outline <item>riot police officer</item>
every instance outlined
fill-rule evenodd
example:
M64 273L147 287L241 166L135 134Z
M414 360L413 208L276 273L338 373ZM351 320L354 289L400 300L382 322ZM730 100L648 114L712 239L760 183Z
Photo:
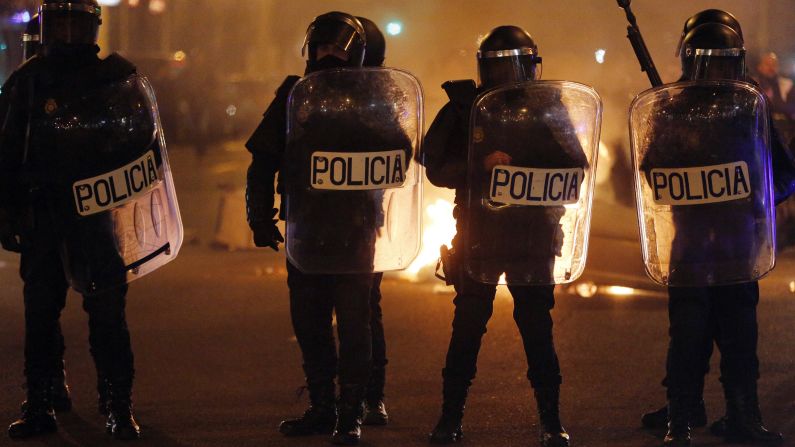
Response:
M65 371L65 367L54 369L52 378L53 396L53 407L56 412L66 412L71 410L72 404L70 392L69 388L66 382ZM40 33L39 18L38 14L34 14L30 21L26 24L26 28L22 36L23 56L23 60L26 61L34 56L39 52L40 46ZM61 353L61 360L65 349L63 345L63 336L61 332L60 322L53 328L57 331L52 337L60 346L55 350Z
M709 9L700 12L687 19L684 25L680 41L677 50L676 55L681 57L682 45L685 37L694 29L698 26L709 23L717 23L725 25L731 28L742 37L742 31L741 26L736 17L726 11L715 9ZM663 429L667 428L668 422L668 406L666 405L655 411L644 414L642 418L642 423L645 428L654 429ZM691 414L691 427L704 427L707 423L707 416L704 402L702 397L697 403ZM682 65L683 74L680 80L688 80L687 74L692 68L688 65ZM700 384L700 389L699 396L703 395L703 380ZM709 345L709 356L711 356L712 348L711 342ZM667 386L667 377L662 382L663 386Z
M765 250L772 245L754 241L763 237L760 216L770 204L759 191L758 196L706 205L711 208L707 214L687 206L672 207L673 223L677 230L671 242L669 290L670 341L665 382L668 396L667 412L661 410L644 416L645 426L659 425L659 419L668 418L664 445L685 446L691 444L691 427L706 424L702 393L714 340L721 351L721 379L726 399L726 417L712 426L714 431L730 440L766 444L779 444L783 440L780 434L769 431L762 422L757 393L759 362L756 354L758 331L756 312L759 296L758 281L727 281L730 285L709 286L710 281L721 283L723 278L742 277L740 271L756 271L755 260L765 259ZM688 85L661 109L640 168L647 177L656 168L673 167L685 159L698 165L717 165L722 161L753 160L758 156L758 146L742 128L742 120L757 121L736 95L726 94L732 87L716 84ZM739 25L734 17L722 11L710 10L696 15L687 22L681 48L683 80L747 81L743 40ZM693 128L666 129L666 120L675 123L678 116L687 116L689 120L706 118L700 138L710 138L710 147L721 147L721 153L703 153L704 149L694 148ZM786 153L777 144L773 134L773 163L779 165L775 186L777 201L785 198L792 190ZM748 180L756 187L765 181L751 170ZM724 108L734 120L719 121L715 119ZM707 241L698 236L710 231L713 240ZM693 103L712 108L708 115Z
M384 402L384 392L386 381L386 366L388 362L386 355L386 344L381 305L382 297L380 287L383 277L383 273L375 273L371 293L371 319L370 323L372 334L372 366L370 378L367 387L365 403L365 414L363 420L363 425L386 425L388 421L388 415ZM367 44L363 63L363 67L380 67L384 66L386 45L384 35L374 22L364 17L357 17L364 27Z
M0 179L0 237L4 248L21 252L20 274L24 283L25 319L25 370L27 397L21 418L9 426L9 435L16 440L58 430L54 412L54 385L63 384L63 343L58 322L70 283L83 297L83 307L89 316L89 343L97 371L100 411L107 414L106 430L117 439L139 439L141 431L134 417L131 397L134 375L133 355L125 312L127 283L175 257L181 243L181 227L151 90L132 64L116 54L104 59L98 58L97 38L102 10L95 0L44 0L39 11L42 49L10 77L0 96ZM160 217L156 223L130 212L144 201ZM136 248L121 239L125 234L145 237L150 244ZM116 189L114 196L94 194L112 183ZM135 180L122 186L125 175Z
M304 273L288 259L287 265L293 327L302 352L311 405L300 418L284 420L278 429L286 436L300 436L333 433L332 442L339 444L356 444L360 438L364 401L368 397L369 420L374 423L386 423L386 413L382 402L385 359L382 354L380 363L372 365L373 341L383 354L383 332L380 323L380 275L368 274L324 275ZM284 239L275 224L274 192L283 194L297 168L293 160L286 156L287 100L289 92L300 79L296 76L289 76L278 90L261 123L246 145L253 157L248 173L247 202L248 218L257 246L276 249ZM343 12L330 12L315 18L307 31L305 50L309 49L305 74L336 68L362 67L367 39L366 28L357 18ZM338 356L331 323L332 311L336 311L340 342ZM376 47L369 54L373 66L381 65L384 52ZM339 381L339 403L335 406L335 375ZM371 377L371 367L376 369L369 389L372 395L365 390ZM377 320L371 330L371 304ZM276 173L280 179L277 191L272 190ZM329 124L328 132L336 133L343 132ZM285 218L284 205L280 217Z
M476 95L494 87L538 79L541 68L537 45L526 31L516 26L501 26L491 31L480 45L478 56L480 84L477 88L473 81L451 81L442 85L451 100L441 109L425 137L424 162L429 180L435 185L456 190L456 204L457 234L453 242L453 255L446 260L445 273L454 284L456 291L453 330L443 374L443 403L441 417L430 435L431 443L453 443L461 439L463 414L468 390L475 376L477 358L487 323L491 316L496 285L480 283L469 277L463 265L466 261L467 231L473 231L472 222L464 222L471 215L467 201L468 143L471 112ZM554 305L554 285L509 286L515 302L514 318L521 333L528 362L527 374L535 393L541 426L541 443L545 446L569 446L569 436L561 425L559 414L560 369L552 338L552 320L550 312ZM489 175L496 165L511 164L511 157L505 152L497 151L476 162L483 163ZM557 157L566 152L549 135L539 134L537 144L544 148L541 152ZM580 155L565 161L573 166L587 164L579 148ZM553 249L554 241L548 238L544 245ZM491 232L500 233L502 229L492 227ZM534 274L550 275L548 271Z

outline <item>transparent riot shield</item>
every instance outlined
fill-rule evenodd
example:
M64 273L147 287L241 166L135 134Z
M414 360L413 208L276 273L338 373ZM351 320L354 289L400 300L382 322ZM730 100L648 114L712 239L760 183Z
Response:
M370 68L320 71L307 76L296 84L289 98L287 147L281 175L285 190L287 255L292 263L305 273L366 273L406 269L419 252L422 172L415 158L423 130L421 87L411 74L394 69Z
M85 294L97 294L145 276L176 258L182 243L183 229L154 92L146 78L134 75L124 81L81 97L85 104L69 104L73 111L85 105L87 112L77 119L92 123L94 132L86 135L79 150L81 163L74 163L70 168L69 180L64 186L64 202L70 204L62 211L65 216L65 232L62 255L67 276L74 289Z
M464 237L466 269L471 278L482 283L498 284L503 274L508 285L550 285L574 281L582 272L585 265L600 132L602 105L599 95L590 87L572 82L556 81L535 81L498 88L486 92L477 98L472 111L468 171L468 204L464 218Z
M637 205L644 260L648 275L658 283L671 286L702 286L730 284L757 280L773 269L775 261L775 226L767 104L762 92L750 84L736 81L697 81L677 83L646 91L637 97L631 107L630 124L635 176Z

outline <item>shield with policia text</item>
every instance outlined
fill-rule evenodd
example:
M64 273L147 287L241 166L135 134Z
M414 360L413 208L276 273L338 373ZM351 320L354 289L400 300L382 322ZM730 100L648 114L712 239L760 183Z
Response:
M132 75L125 80L104 86L59 107L54 113L79 124L74 126L75 143L79 143L79 151L72 154L69 179L64 185L65 233L62 255L67 275L73 287L81 293L95 294L140 278L173 260L177 255L182 242L183 230L154 93L148 81L139 75ZM77 133L85 127L91 132Z
M644 92L632 103L630 121L638 213L644 260L648 275L658 283L671 286L701 286L731 284L757 280L773 269L775 261L775 222L767 105L763 94L752 84L735 81L695 81L671 84Z
M395 69L367 68L326 70L307 75L294 86L289 99L287 147L281 176L285 189L287 255L292 263L305 273L366 273L406 269L419 251L419 235L422 174L415 157L422 135L422 93L418 81L410 74Z
M532 81L489 90L477 98L472 111L468 171L468 204L464 218L465 261L469 276L482 283L497 284L503 274L508 285L549 285L573 282L583 271L585 264L598 150L602 107L601 99L592 88L577 83L561 81Z

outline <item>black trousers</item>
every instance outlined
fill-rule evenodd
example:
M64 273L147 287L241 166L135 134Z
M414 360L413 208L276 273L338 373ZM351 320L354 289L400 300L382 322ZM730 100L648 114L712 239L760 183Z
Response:
M303 357L303 367L309 385L332 383L337 375L341 385L366 385L371 373L371 368L386 365L385 343L380 304L380 288L381 274L316 275L303 273L287 260L287 265L292 323ZM339 356L337 350L332 324L333 313L336 313L339 342Z
M475 377L477 370L477 360L483 335L487 332L487 323L492 315L496 286L478 283L469 278L464 272L459 272L459 278L456 285L455 310L452 335L443 372L445 382L458 383L468 386ZM534 388L540 388L560 385L562 381L559 364L553 341L553 322L550 312L554 305L554 286L508 286L514 300L514 309L513 316L522 338L528 366L527 376Z
M60 315L65 305L68 286L58 249L57 241L45 236L27 239L21 258L20 274L24 284L25 324L25 375L29 382L60 376L63 367L64 342L59 321ZM83 308L89 315L89 340L90 348L98 373L112 380L131 382L134 375L134 361L125 312L127 285L96 295L84 296Z
M704 385L704 379L709 370L709 363L715 341L721 353L721 382L725 388L742 388L754 385L759 378L759 363L757 355L758 329L756 308L759 300L759 290L757 281L735 285L712 287L669 287L669 298L670 340L667 359L667 375L663 383L667 388L669 398L680 394L701 395Z
M372 338L372 366L373 370L385 368L388 362L386 351L386 347L385 332L383 322L383 314L381 306L381 301L382 297L380 288L383 277L383 273L377 273L373 275L373 283L370 295L371 318L370 323Z

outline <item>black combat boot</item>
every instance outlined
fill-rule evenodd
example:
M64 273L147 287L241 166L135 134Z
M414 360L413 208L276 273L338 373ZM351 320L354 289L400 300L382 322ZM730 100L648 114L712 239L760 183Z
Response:
M301 417L282 421L279 427L279 431L286 436L307 436L325 434L332 434L337 417L336 408L335 387L333 382L309 384L308 388L310 396L310 406Z
M559 406L560 386L546 387L538 388L534 390L538 408L540 427L540 442L543 447L568 447L570 438L568 434L562 426L559 414Z
M727 405L727 412L721 428L721 420L713 424L713 433L721 429L727 442L732 443L748 443L760 445L779 445L783 443L784 439L782 434L770 431L764 426L759 405L756 383L746 387L726 389L725 393Z
M28 380L27 387L27 399L23 406L23 410L20 418L9 426L8 431L9 437L13 439L24 439L43 434L52 433L57 431L57 425L52 402L52 386L50 378L38 380Z
M385 407L384 400L385 377L386 373L385 368L374 368L372 372L367 388L365 403L365 415L363 421L363 425L377 425L382 426L388 424L388 414Z
M710 433L717 437L725 437L727 432L727 425L728 421L725 415L714 422L710 426Z
M65 377L62 375L57 375L51 380L52 400L53 408L57 413L68 412L72 410L72 403L70 390L65 381ZM24 413L27 405L27 400L22 403L21 408Z
M55 375L52 380L52 389L53 407L56 412L69 412L72 408L72 403L69 386L67 386L65 369L61 368Z
M107 406L108 412L108 418L106 424L106 431L118 440L135 440L141 438L141 430L134 417L131 395L132 387L132 379L120 379L122 380L113 379L108 382L108 388L110 396L109 402Z
M647 429L656 430L662 430L667 428L668 424L668 406L666 405L655 411L644 414L642 418L642 426ZM707 423L707 418L704 400L701 400L696 406L692 414L692 418L690 422L691 427L696 428L706 427Z
M669 419L667 432L664 439L664 446L677 447L689 447L691 444L691 429L690 422L694 399L687 397L673 397L669 398L668 409Z
M108 416L109 412L110 396L109 383L104 373L97 371L97 410L101 415Z
M361 385L340 385L340 395L337 407L337 419L332 436L331 442L336 445L354 445L358 444L361 437L361 428L364 411L365 386Z
M463 438L462 422L468 390L470 383L447 379L445 379L443 389L443 400L442 413L438 422L429 436L429 441L434 444L451 444L459 441Z

